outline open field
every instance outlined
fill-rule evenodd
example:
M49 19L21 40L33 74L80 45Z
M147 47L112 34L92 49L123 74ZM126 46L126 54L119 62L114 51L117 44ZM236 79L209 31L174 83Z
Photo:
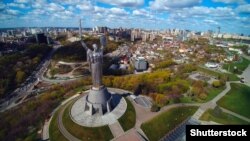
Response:
M209 74L207 75L211 75L218 78L218 77L223 76L225 76L229 78L229 81L238 81L241 79L237 77L238 76L234 74L222 73L218 72L207 69L206 68L198 67L198 71L200 71Z
M58 127L57 121L58 115L60 108L54 115L51 121L49 129L49 137L50 141L67 141L67 139L63 136Z
M249 111L250 103L250 87L246 86L242 84L231 84L231 89L223 98L218 101L218 103L220 106L225 108L231 111L239 114L248 118L250 118L250 109Z
M73 122L69 114L69 109L70 111L71 106L68 106L65 110L63 114L63 123L65 127L71 134L79 139L83 140L84 141L86 140L91 141L97 141L95 140L101 141L105 141L110 140L114 137L113 136L108 126L96 127L90 128L92 127L87 127L81 126Z
M118 120L124 131L126 131L134 127L136 122L136 113L134 108L131 102L126 98L125 98L127 103L127 107L126 111L122 117L118 119Z
M212 121L223 124L237 124L235 125L240 124L250 124L250 123L249 123L246 121L240 119L234 116L224 112L218 113L220 114L215 114L214 110L210 109L208 110L201 116L200 120L211 121Z
M190 116L193 115L198 108L199 107L179 107L177 108L173 108L165 112L142 124L141 127L145 134L146 134L150 141L156 141L163 137L163 136L169 132L185 120Z
M229 64L225 64L224 63L223 68L233 73L240 74L242 74L245 69L247 68L250 63L250 60L248 60L244 58L242 58L242 61L230 63ZM237 67L238 70L235 72L234 71L234 67Z

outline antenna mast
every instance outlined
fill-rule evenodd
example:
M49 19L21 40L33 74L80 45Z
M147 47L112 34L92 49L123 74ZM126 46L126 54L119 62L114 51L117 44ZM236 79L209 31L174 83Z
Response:
M82 41L82 30L81 19L79 19L79 31L80 41Z

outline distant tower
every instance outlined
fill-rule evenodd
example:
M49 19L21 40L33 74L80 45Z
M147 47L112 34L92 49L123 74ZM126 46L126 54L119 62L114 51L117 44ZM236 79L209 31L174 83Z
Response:
M79 34L80 38L81 41L82 38L82 30L81 25L82 27L81 23L81 19L79 19L79 32L80 36Z
M135 33L133 29L131 32L131 41L135 41Z
M218 28L218 34L220 34L220 31L221 27L220 26L216 27Z

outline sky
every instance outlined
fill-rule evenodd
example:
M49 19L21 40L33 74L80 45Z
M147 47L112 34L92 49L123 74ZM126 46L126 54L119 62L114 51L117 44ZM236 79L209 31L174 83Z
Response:
M50 26L57 27L77 27L79 19L83 19L83 27L106 26L113 28L121 27L128 28L161 29L172 29L174 28L198 31L209 31L207 30L217 31L217 27L221 27L221 33L233 33L250 35L250 0L0 0L0 28L15 27L46 27Z

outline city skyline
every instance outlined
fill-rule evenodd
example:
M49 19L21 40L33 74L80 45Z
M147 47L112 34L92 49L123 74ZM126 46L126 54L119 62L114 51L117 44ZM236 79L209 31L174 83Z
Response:
M48 26L63 27L77 27L79 17L80 18L84 19L84 27L107 26L112 28L117 27L135 28L156 29L164 29L171 28L186 29L198 31L205 31L210 30L217 31L217 27L221 27L221 33L235 33L249 35L250 31L250 0L181 0L177 1L163 0L122 0L118 1L104 0L33 0L35 1L27 0L3 0L0 4L0 28L15 27L27 27L31 26L36 27L44 27Z

